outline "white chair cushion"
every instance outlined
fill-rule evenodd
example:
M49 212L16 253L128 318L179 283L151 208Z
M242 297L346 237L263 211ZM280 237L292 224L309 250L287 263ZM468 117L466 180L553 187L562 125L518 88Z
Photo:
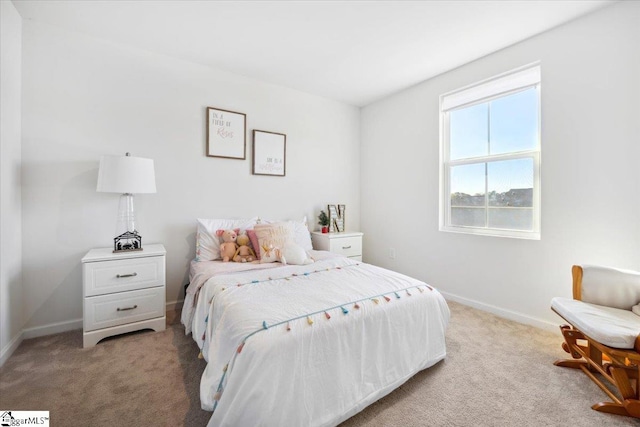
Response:
M572 325L594 340L611 347L623 349L633 349L636 338L640 333L640 317L631 311L593 304L567 298L557 297L552 299L551 308Z
M581 287L581 300L585 302L595 304L627 310L640 302L640 272L604 267L586 265L582 266L583 272Z

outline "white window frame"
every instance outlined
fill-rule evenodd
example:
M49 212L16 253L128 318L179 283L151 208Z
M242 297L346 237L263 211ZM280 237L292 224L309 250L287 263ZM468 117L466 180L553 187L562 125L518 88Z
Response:
M541 93L540 64L536 62L448 93L440 95L440 210L439 215L440 231L502 237L541 240L541 178L540 174L541 164ZM531 231L492 228L488 227L488 220L485 227L451 225L451 193L450 184L451 168L455 166L483 163L487 164L497 161L523 159L533 159L533 192L532 196L533 212L533 227ZM538 136L536 146L531 150L492 155L488 155L454 160L450 160L450 112L459 109L483 103L529 89L536 88L538 99ZM488 192L486 174L487 169L485 166L485 215L488 215Z

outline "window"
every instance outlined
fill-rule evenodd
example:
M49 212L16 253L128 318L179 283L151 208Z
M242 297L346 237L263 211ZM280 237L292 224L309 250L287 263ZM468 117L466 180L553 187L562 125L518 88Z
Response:
M441 96L441 189L440 230L447 231L535 239L540 239L540 66L533 64Z

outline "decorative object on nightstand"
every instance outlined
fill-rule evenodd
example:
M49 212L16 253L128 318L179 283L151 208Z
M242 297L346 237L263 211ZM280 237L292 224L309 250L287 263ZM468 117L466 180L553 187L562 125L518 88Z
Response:
M90 250L82 259L83 283L83 347L94 347L102 338L143 329L164 330L166 326L165 289L165 261L166 251L162 244L151 244L146 246L144 252L120 252L114 253L108 248Z
M350 258L360 261L362 261L362 244L363 232L350 232L330 233L312 232L312 238L313 248L316 250L323 250L341 254Z
M329 219L325 211L321 209L320 215L319 213L318 218L319 222L318 223L321 227L321 232L323 233L327 233L329 229Z
M113 252L130 251L142 251L142 237L136 229L136 215L134 207L134 193L156 193L154 165L154 160L145 158L133 157L127 152L125 156L103 156L100 161L97 185L97 192L106 192L121 193Z
M328 205L329 219L329 233L338 232L345 232L345 215L346 205L342 204L336 205Z

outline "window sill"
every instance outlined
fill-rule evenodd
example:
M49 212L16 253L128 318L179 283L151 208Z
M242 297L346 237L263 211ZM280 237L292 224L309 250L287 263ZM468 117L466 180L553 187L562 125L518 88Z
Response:
M439 231L464 234L488 236L531 240L541 240L541 233L537 232L512 230L492 229L471 227L451 226L440 226Z

